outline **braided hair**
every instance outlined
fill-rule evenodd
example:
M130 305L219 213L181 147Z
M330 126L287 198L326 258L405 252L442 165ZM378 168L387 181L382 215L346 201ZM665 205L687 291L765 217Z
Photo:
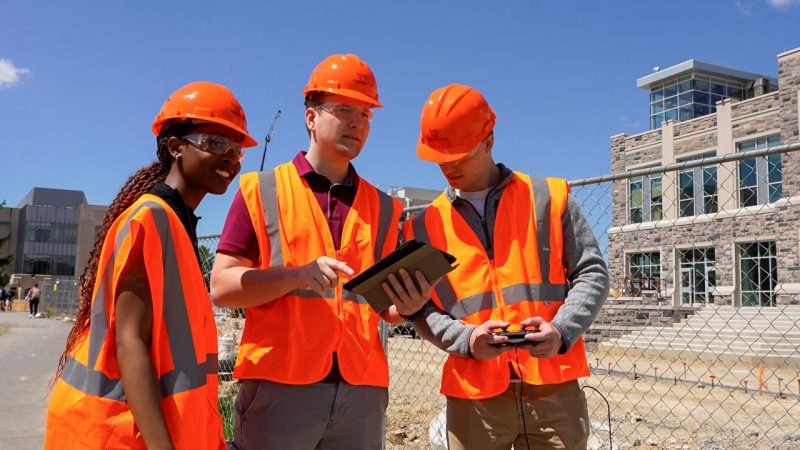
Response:
M130 176L116 196L105 214L94 246L90 254L89 260L80 279L79 306L74 325L68 336L64 351L60 357L57 370L50 384L51 389L61 375L69 354L74 349L80 335L89 327L90 322L92 299L98 268L100 256L108 231L117 218L139 198L148 192L155 185L165 180L172 166L173 158L169 150L167 143L170 137L184 136L192 124L187 122L177 122L165 127L157 141L157 160L150 165L139 170Z

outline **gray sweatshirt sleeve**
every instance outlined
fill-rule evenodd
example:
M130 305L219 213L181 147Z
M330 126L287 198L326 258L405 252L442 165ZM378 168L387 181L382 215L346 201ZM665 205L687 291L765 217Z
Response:
M551 323L561 332L564 344L558 353L565 353L588 328L601 309L609 291L609 280L607 268L597 241L581 210L578 201L570 194L568 198L566 209L562 218L564 249L564 260L569 291L564 303Z
M465 357L471 357L471 353L469 349L469 342L472 331L477 327L473 325L467 325L449 315L437 307L433 302L429 301L425 306L422 318L414 321L413 325L417 333L423 338L429 341L439 348L449 353Z

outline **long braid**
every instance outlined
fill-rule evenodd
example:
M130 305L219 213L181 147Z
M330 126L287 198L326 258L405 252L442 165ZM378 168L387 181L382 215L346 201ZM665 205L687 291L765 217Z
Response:
M68 354L74 349L78 338L89 325L91 312L92 297L98 269L100 255L108 232L115 220L140 197L147 192L156 184L165 180L172 163L172 157L169 152L166 143L168 135L160 138L157 153L157 161L146 167L139 170L130 176L116 196L103 218L102 224L88 262L80 279L79 308L74 325L68 336L65 348L59 360L57 371L50 384L51 390L60 376L67 361Z

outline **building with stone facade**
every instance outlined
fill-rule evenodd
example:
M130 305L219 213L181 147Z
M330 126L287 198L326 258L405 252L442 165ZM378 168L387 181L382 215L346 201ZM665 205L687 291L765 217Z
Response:
M800 157L800 152L788 152L688 168L621 177L612 182L612 224L608 231L608 254L612 287L628 295L641 295L645 291L654 292L675 307L703 307L710 302L738 307L770 307L800 303ZM776 78L691 60L637 79L638 87L650 90L650 130L637 135L619 134L611 137L612 175L704 158L717 157L800 142L798 131L800 84L800 48L779 54Z

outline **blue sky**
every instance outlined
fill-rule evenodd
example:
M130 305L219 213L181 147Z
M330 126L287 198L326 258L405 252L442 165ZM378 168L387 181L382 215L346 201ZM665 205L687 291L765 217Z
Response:
M208 80L228 85L245 107L251 133L259 139L260 148L249 151L243 163L243 172L259 169L263 139L278 108L284 113L268 150L266 166L273 166L289 159L309 142L303 124L302 89L314 65L331 53L356 53L369 62L377 78L384 109L377 111L365 150L354 163L360 174L378 186L444 187L438 167L415 159L420 109L430 91L453 81L481 89L497 113L495 157L515 169L534 174L574 179L609 173L609 137L622 132L635 133L647 130L648 92L636 88L635 80L658 66L664 68L691 58L777 77L776 54L800 46L800 4L799 0L682 1L662 2L640 1L403 1L279 2L141 1L133 2L5 0L0 8L0 152L0 199L14 206L34 186L84 190L91 204L108 204L128 176L154 159L155 146L149 125L169 92L192 80ZM235 189L224 196L208 196L199 207L199 234L218 233Z

